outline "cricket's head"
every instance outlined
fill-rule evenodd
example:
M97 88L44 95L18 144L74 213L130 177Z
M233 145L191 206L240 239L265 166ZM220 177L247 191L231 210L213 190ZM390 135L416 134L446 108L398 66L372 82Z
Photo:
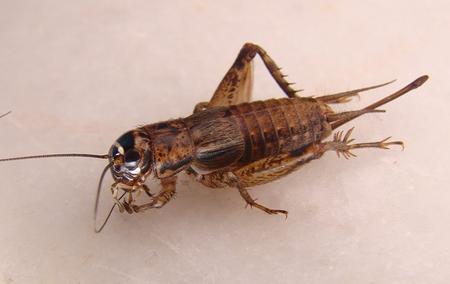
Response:
M120 136L111 147L109 153L109 158L111 166L111 172L115 182L126 186L127 187L135 187L144 183L146 178L152 171L152 153L150 147L150 139L146 133L138 129L129 131Z

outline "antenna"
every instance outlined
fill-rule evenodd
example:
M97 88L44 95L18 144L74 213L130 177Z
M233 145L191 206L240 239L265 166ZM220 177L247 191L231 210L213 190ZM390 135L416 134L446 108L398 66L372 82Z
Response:
M84 157L91 158L106 159L110 158L108 154L102 155L95 154L75 153L64 153L62 154L45 154L28 156L14 157L10 158L6 158L0 159L0 162L13 161L17 160L34 159L48 158L59 157Z
M8 112L1 115L0 114L0 118L2 118L11 113L11 111L8 111Z
M104 169L101 174L97 189L94 210L94 230L96 233L100 233L103 229L107 223L117 203L114 204L111 208L104 221L101 226L97 228L97 223L98 209L101 190L103 180L108 170L112 167L113 163L114 162L110 162ZM120 197L119 200L121 200L126 193L125 191Z
M83 157L88 158L109 159L109 154L101 155L96 154L74 153L64 153L62 154L46 154L38 155L26 156L7 158L0 159L0 162L14 161L18 160L33 159L49 158L60 157ZM98 186L96 199L95 206L95 221L97 217L98 206L100 193L102 182L107 171L113 164L111 161L104 169L101 175L100 181ZM104 222L99 229L95 228L95 232L99 233L104 227L109 219L116 204L111 208L111 209L106 218ZM123 194L120 199L125 195Z

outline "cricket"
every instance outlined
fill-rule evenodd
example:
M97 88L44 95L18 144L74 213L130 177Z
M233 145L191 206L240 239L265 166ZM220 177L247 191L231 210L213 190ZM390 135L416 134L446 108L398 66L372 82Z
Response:
M197 103L191 116L141 126L126 132L115 141L106 154L47 154L0 159L0 162L41 158L66 157L83 157L104 159L108 161L100 176L96 196L94 210L95 231L99 232L104 228L114 209L131 214L161 208L171 200L176 193L178 173L184 172L200 183L211 188L234 188L249 206L257 208L269 214L288 214L287 210L273 209L257 202L249 192L250 188L276 180L289 174L311 161L322 157L326 152L333 151L347 159L355 155L353 150L367 148L387 149L395 145L403 147L403 141L391 141L390 137L375 142L355 143L351 136L353 127L346 131L336 129L364 114L384 112L380 107L421 86L429 78L425 74L396 92L359 110L335 112L330 105L347 103L359 93L381 87L393 82L386 83L344 92L314 97L304 97L286 80L286 76L263 48L255 44L245 43L234 62L223 78L209 101ZM265 66L286 97L261 101L252 101L253 73L253 61L258 54ZM108 172L112 173L113 182L109 187L114 203L104 221L97 227L98 208L103 179ZM145 182L151 178L156 179L160 185L159 192L152 192Z

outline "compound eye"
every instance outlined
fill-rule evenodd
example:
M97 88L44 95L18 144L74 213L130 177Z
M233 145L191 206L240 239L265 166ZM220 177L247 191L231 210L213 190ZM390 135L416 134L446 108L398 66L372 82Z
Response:
M120 155L120 152L118 147L114 145L113 145L110 150L110 156L112 157L116 157Z
M139 162L141 158L140 153L136 150L132 149L126 152L124 157L125 167L129 169L133 169L137 168Z

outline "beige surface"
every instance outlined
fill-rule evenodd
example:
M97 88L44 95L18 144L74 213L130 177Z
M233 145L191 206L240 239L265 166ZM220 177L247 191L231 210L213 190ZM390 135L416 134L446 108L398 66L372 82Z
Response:
M11 109L13 113L0 120L1 138L0 157L51 152L81 152L104 153L121 133L140 124L188 115L196 103L209 97L244 42L251 41L261 44L308 95L317 95L380 83L396 78L395 84L367 94L342 109L365 105L424 74L432 76L426 86L385 107L388 113L368 115L345 127L356 126L355 139L366 141L392 136L406 141L406 151L360 151L358 158L347 161L330 154L285 179L257 188L252 192L265 205L290 210L289 218L268 216L256 210L245 209L239 194L232 190L209 190L182 177L177 198L163 209L138 216L114 214L111 222L102 234L93 234L92 219L94 190L105 161L82 159L37 160L1 164L0 241L0 283L176 283L274 283L447 283L450 278L450 254L449 126L450 78L449 1L289 1L279 5L250 1L244 4L239 1L181 1L164 4L160 1L45 1L0 1L0 113ZM256 67L255 98L283 97L259 61Z

